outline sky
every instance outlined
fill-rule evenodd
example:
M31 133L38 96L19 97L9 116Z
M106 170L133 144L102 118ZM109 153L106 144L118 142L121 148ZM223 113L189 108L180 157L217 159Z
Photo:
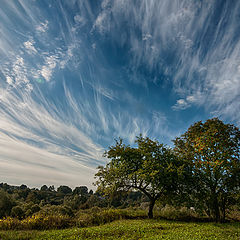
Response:
M72 187L85 185L92 189L97 166L106 164L108 160L101 155L114 143L114 139L121 137L126 144L134 144L135 137L141 133L162 143L172 146L172 140L184 133L191 124L198 121L216 117L227 123L231 123L240 126L240 0L211 0L207 1L195 0L71 0L1 0L0 13L0 182L17 185L25 184L31 187L39 187L43 185L67 185Z

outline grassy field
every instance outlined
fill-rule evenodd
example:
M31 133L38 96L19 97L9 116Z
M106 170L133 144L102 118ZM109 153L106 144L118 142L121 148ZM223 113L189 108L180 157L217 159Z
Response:
M43 239L48 240L52 239L56 240L67 239L92 239L96 240L101 239L101 240L110 239L130 239L134 240L141 239L181 239L185 240L204 239L209 240L218 239L229 240L233 239L240 240L240 223L214 224L216 223L190 223L161 220L120 220L107 224L94 227L76 228L61 230L37 231L38 230L30 231L0 231L0 239L18 240Z

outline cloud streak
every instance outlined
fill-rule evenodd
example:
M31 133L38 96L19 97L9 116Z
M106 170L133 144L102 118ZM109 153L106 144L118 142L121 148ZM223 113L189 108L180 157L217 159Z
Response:
M208 111L211 109L217 109L221 112L223 117L235 120L239 119L239 115L234 110L238 106L240 81L239 76L239 63L240 59L239 50L240 44L238 30L239 24L237 20L240 3L224 2L224 6L220 6L218 1L211 1L207 2L197 1L142 1L138 3L130 1L121 1L103 2L101 11L96 19L95 24L96 29L103 35L109 34L114 38L115 34L122 29L122 25L127 22L126 30L122 32L122 36L127 33L130 38L115 37L120 45L127 44L132 54L132 66L136 69L146 64L151 71L161 71L166 81L170 80L173 85L173 90L178 94L179 98L173 107L173 110L183 110L196 104L204 107ZM226 106L233 109L226 116L225 111ZM142 38L138 37L140 31ZM222 11L220 12L217 16L217 11ZM191 96L192 100L188 97Z
M74 161L72 158L52 153L46 150L38 148L22 142L1 133L0 142L1 159L0 163L1 173L1 181L5 181L11 184L19 183L19 179L21 179L21 183L24 183L32 187L39 187L43 184L51 184L57 186L66 184L72 187L79 185L79 183L91 187L90 181L93 181L93 176L96 169L87 167L78 162Z

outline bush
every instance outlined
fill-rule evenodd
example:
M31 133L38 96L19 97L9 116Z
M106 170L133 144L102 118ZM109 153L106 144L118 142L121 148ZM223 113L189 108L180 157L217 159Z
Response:
M14 206L14 203L12 199L9 195L10 194L8 194L2 190L0 190L0 218L5 217L10 215L12 207Z
M0 219L0 230L31 230L35 229L37 230L58 229L70 227L73 225L72 221L69 217L60 215L52 215L48 216L40 215L35 215L22 220L16 219L18 218L13 218L9 217L4 219Z
M158 216L166 219L173 220L183 220L185 221L192 220L199 217L197 213L192 209L190 209L186 207L179 207L179 208L168 205L167 205L161 209L160 210L158 213Z
M20 219L24 218L25 214L23 210L20 206L17 206L13 207L11 211L11 215L12 217L16 217L16 218Z
M35 213L39 211L40 211L41 208L40 208L38 204L34 204L31 208L31 210L34 214Z
M227 218L234 221L240 221L240 206L235 206L231 208L232 209L227 210Z
M94 225L99 225L114 221L115 220L124 219L145 218L146 216L146 212L142 210L122 209L103 209L96 207L94 207L91 209L83 211L81 209L77 214L76 225L80 227L82 227Z
M38 204L26 204L28 205L24 205L25 213L25 217L27 217L31 216L36 213L40 211L41 209Z
M127 209L102 209L98 207L93 207L92 209L82 210L78 211L75 218L57 213L52 214L51 212L46 213L42 212L42 211L32 216L22 219L15 218L9 217L2 219L0 219L0 230L35 230L60 229L74 226L81 227L91 226L95 225L99 225L114 221L115 220L123 219L146 218L146 211L141 210Z
M45 205L40 211L41 214L46 215L53 215L57 214L61 215L72 216L74 215L72 209L70 207L63 205L57 205L59 206L53 205Z

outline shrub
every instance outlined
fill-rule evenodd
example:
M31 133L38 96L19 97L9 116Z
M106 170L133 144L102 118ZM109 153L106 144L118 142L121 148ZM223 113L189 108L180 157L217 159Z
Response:
M0 219L0 230L18 230L20 226L21 221L19 219L15 218L8 217L6 218Z
M14 205L14 203L11 197L7 193L0 189L0 218L5 217L10 215L11 210Z
M114 221L115 220L123 219L144 218L146 217L146 211L141 210L127 209L102 209L97 207L93 207L95 208L84 210L80 210L77 214L75 218L69 216L56 213L55 214L45 213L38 213L32 216L22 219L8 217L0 220L0 230L32 230L36 229L37 230L58 229L76 226L79 227L84 227L88 226L99 225Z
M19 206L14 206L16 207L13 207L11 211L11 215L12 217L16 217L16 218L20 219L24 218L25 214L23 209Z
M0 219L0 230L34 230L32 229L40 230L53 229L57 229L66 228L72 226L72 221L69 217L61 215L52 215L48 216L40 215L35 215L22 220L16 219L18 218L13 218L9 217L4 219Z
M94 225L99 225L114 221L115 220L123 219L144 218L146 217L146 212L142 210L122 209L101 209L97 207L87 210L78 212L78 216L76 220L76 225L80 227L82 227Z
M39 211L40 211L41 208L40 208L38 204L34 204L31 208L31 210L34 214L35 213Z
M240 221L240 206L238 207L239 206L235 206L231 208L232 209L227 210L227 218L234 221Z
M70 207L63 205L57 205L59 206L53 205L45 205L40 211L41 214L46 215L53 215L57 214L61 215L72 216L74 215L72 209Z
M23 205L25 213L25 217L31 216L36 213L40 211L41 209L38 204L28 203Z
M190 209L186 207L179 207L179 208L168 205L167 205L161 209L160 210L158 213L158 216L166 219L173 220L183 220L187 221L188 220L192 220L198 217L198 214L192 209Z

